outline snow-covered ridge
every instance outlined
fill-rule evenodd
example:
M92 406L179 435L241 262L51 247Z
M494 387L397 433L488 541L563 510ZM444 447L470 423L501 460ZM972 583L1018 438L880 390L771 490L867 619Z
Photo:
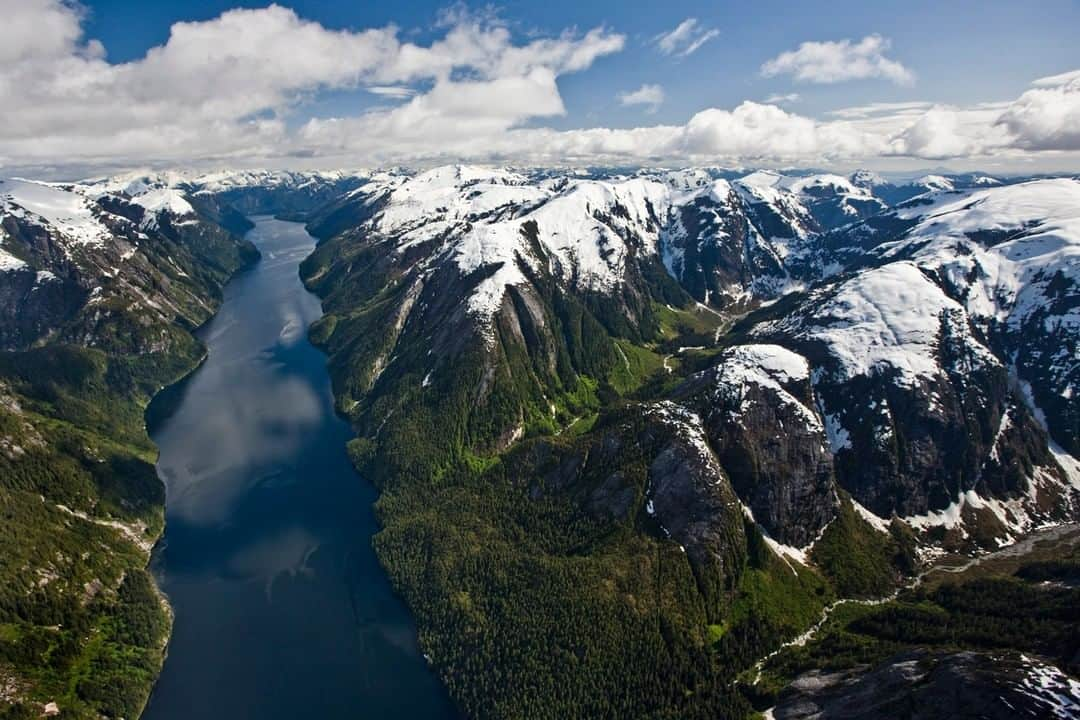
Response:
M923 187L930 191L951 191L955 189L953 181L941 175L929 174L916 179L911 184Z
M830 173L797 177L761 170L732 180L719 179L708 170L640 171L631 176L580 177L576 174L521 171L465 165L440 167L413 175L397 172L372 174L355 195L372 208L359 230L365 237L392 244L398 253L424 243L433 246L423 263L436 264L451 258L464 276L486 267L488 274L467 300L469 312L483 323L498 311L507 287L526 283L524 270L545 269L582 291L608 293L624 285L629 258L657 255L673 277L682 282L688 266L687 243L696 243L699 254L706 245L731 241L729 218L750 217L749 238L758 248L752 252L771 258L772 275L756 277L750 287L720 287L733 298L749 292L768 300L828 274L814 242L821 229L816 218L827 216L834 222L848 222L886 209L872 191L884 181L864 170L847 177ZM969 302L958 305L909 268L904 277L892 278L889 272L868 276L830 308L842 319L846 313L874 312L876 293L895 306L888 293L898 291L902 305L921 317L892 317L902 337L890 339L888 332L852 337L852 347L843 360L857 373L878 361L870 356L887 346L907 345L916 340L930 352L933 334L928 327L945 310L959 307L978 312ZM1025 186L998 186L958 192L949 177L929 176L915 181L924 188L939 188L897 213L897 218L935 216L968 202L980 193L1008 192ZM1044 204L1053 207L1072 200L1058 196L1051 185L1071 180L1036 181L1035 194L1045 195ZM787 274L787 264L819 265L820 275L797 279ZM918 357L894 358L909 376L920 374L925 364ZM993 228L999 223L978 213L969 213L965 222L972 228ZM692 234L684 224L683 209L693 206L699 215ZM786 228L778 236L772 218L779 218ZM939 232L929 219L923 232Z
M77 187L18 179L0 180L0 215L11 215L18 218L28 219L53 229L74 245L100 246L109 238L109 232L100 219L101 210L93 199L83 192L78 192Z
M781 346L773 344L752 344L735 346L723 354L718 365L716 388L717 397L726 398L736 414L745 411L749 385L754 385L771 390L779 401L795 409L807 427L816 430L822 429L822 424L815 412L787 390L789 384L808 381L810 377L810 366L804 357Z
M491 318L498 309L508 286L525 283L524 269L545 269L583 291L609 293L624 284L628 259L635 256L661 256L670 272L678 278L683 271L681 251L662 239L687 240L687 233L681 222L681 209L699 203L710 212L736 220L747 212L743 203L770 208L771 215L794 222L793 239L758 238L779 259L793 252L791 244L812 237L814 222L795 191L755 183L753 177L729 182L700 169L646 172L599 179L549 173L532 174L471 166L445 166L412 176L396 174L371 177L369 183L356 192L374 211L359 230L364 236L392 243L398 253L424 243L437 244L427 261L433 264L450 257L464 276L483 268L495 268L468 299L468 311L483 321ZM691 238L696 243L719 242L728 236L718 220L712 236ZM803 178L791 185L810 187L814 179ZM866 192L849 184L844 187L854 193Z
M348 178L363 178L370 175L370 171L318 171L314 172L259 170L226 170L211 172L183 171L172 170L168 171L135 171L117 175L91 178L78 183L112 193L122 193L133 197L141 195L152 189L177 189L192 193L217 193L240 189L285 187L299 189L319 184L336 182Z
M24 269L28 267L26 263L0 247L0 273L5 272L10 272ZM3 235L0 235L1 240Z
M772 344L737 345L724 356L724 367L735 367L764 375L769 381L781 384L807 380L810 372L807 359L781 346Z
M940 370L937 353L943 315L949 312L963 314L963 308L910 262L902 261L863 271L830 292L823 302L766 327L759 332L785 331L792 338L823 343L838 365L832 380L845 381L857 376L867 376L887 371L895 372L899 383L914 385L919 378L933 378ZM977 352L989 362L995 362L990 352L971 340Z
M176 189L135 182L117 183L112 186L74 183L50 183L13 178L0 180L0 217L7 215L45 227L58 237L68 252L77 248L102 248L112 240L116 227L128 224L129 220L108 210L102 203L108 199L130 202L141 207L144 212L139 228L156 227L161 216L167 214L180 218L193 215L195 211L182 192Z
M878 266L865 269L838 285L818 292L820 300L784 319L758 329L764 335L781 331L796 339L823 342L840 367L836 381L892 368L903 383L938 373L937 347L943 318L951 314L962 329L969 318L978 323L998 323L1018 327L1036 313L1046 316L1044 322L1080 334L1080 318L1074 312L1054 313L1052 293L1080 286L1080 182L1059 178L980 190L932 193L923 201L907 204L894 212L897 218L919 221L900 239L877 248ZM969 349L988 362L996 362L988 349L969 337Z
M936 196L931 207L915 205L898 211L899 217L917 217L921 220L900 245L889 249L889 254L897 254L909 248L920 247L913 257L920 267L944 273L950 282L966 289L965 305L972 315L1018 325L1034 311L1051 307L1046 286L1058 272L1075 286L1080 276L1080 181L1066 179L1041 180L955 195ZM1062 317L1061 322L1078 323L1078 317Z

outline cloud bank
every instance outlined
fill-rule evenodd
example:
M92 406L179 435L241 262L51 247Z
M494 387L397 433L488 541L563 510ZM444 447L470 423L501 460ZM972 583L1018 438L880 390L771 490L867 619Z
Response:
M779 107L798 96L780 94L763 103L745 101L732 108L705 108L681 122L625 128L550 129L543 123L566 114L559 78L587 70L603 58L624 51L626 37L606 27L519 40L499 21L462 12L447 17L437 38L425 45L402 40L396 27L333 31L280 6L230 11L208 21L174 23L167 41L131 63L110 63L101 44L84 36L80 9L59 0L0 0L6 21L0 25L0 164L7 166L121 166L221 164L293 167L428 164L461 160L526 164L619 163L803 165L867 164L899 158L918 160L978 159L1023 160L1080 151L1080 70L1040 79L1013 101L968 107L896 102L842 109L818 120ZM809 82L833 82L862 77L880 77L902 84L912 77L906 68L885 56L889 43L873 34L860 41L812 42L766 62L761 72ZM375 104L366 110L338 117L305 117L305 104L325 90L366 90ZM655 40L658 49L676 56L690 54L716 33L690 19ZM620 104L654 110L665 100L660 85L645 85L615 97Z

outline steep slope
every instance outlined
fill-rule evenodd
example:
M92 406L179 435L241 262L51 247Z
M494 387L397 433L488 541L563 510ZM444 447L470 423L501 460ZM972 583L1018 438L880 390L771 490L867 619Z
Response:
M811 214L819 227L829 230L878 214L888 208L887 203L875 195L875 190L885 185L884 180L863 171L858 171L849 177L826 173L801 176L787 176L768 171L758 171L740 179L743 183L757 187L767 187L788 192L798 198Z
M1080 242L1075 217L1080 185L1070 180L1046 180L991 189L928 195L848 230L847 259L857 270L811 292L793 308L748 330L753 336L786 345L811 359L823 418L832 440L841 483L858 501L882 517L910 515L913 525L955 527L967 520L984 526L979 543L1012 536L1041 522L1070 516L1075 512L1076 472L1076 404L1071 399L1076 376L1076 268ZM844 246L844 237L834 234L825 240Z
M141 711L161 663L169 626L169 614L146 569L150 550L163 528L164 490L154 470L155 450L146 435L143 412L152 395L196 367L204 349L189 332L215 312L226 279L258 255L254 247L201 218L181 192L153 188L136 195L106 193L95 187L5 180L0 181L0 474L0 689L0 711L38 717L47 702L56 702L65 717L134 717Z
M10 301L4 308L3 346L12 350L50 339L140 353L147 352L155 341L135 327L159 323L196 327L207 319L212 311L211 299L220 297L220 286L232 270L257 256L252 247L239 243L218 226L202 221L179 191L158 189L133 197L103 193L84 185L56 185L4 179L0 184L2 247L9 267L2 284Z
M1062 363L1075 343L1072 221L1074 180L930 193L886 213L870 176L787 178L765 172L727 180L694 170L595 177L448 166L419 174L383 173L311 218L311 230L326 239L301 269L306 282L323 296L327 314L311 334L328 350L339 405L358 429L352 456L382 490L377 548L389 573L418 616L423 644L461 706L476 716L556 716L575 713L740 716L749 708L728 691L737 672L812 623L832 593L883 594L916 568L915 547L992 548L1038 524L1076 517L1075 460L1068 454L1071 370ZM1036 365L1058 376L1066 414L1022 388ZM1046 271L1007 241L1021 227L1045 248L1056 242L1057 269ZM1011 296L994 293L994 312L986 312L983 275L1008 278ZM531 679L538 658L567 658L567 663L544 662L543 683ZM590 628L576 641L565 626ZM1065 346L1047 366L1046 352ZM542 596L542 610L524 612Z

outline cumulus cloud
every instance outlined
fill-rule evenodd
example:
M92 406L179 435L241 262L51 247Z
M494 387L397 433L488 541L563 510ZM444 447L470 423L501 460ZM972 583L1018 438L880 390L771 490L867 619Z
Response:
M167 41L131 63L109 64L99 43L83 39L80 9L61 0L22 0L6 10L0 37L0 161L131 159L190 159L191 155L233 157L270 155L289 145L287 118L296 106L320 90L364 87L385 97L413 98L383 122L409 133L450 117L466 119L479 130L501 130L530 118L564 113L555 78L586 69L599 57L622 50L624 37L603 28L516 43L507 27L462 14L441 38L426 46L400 41L396 27L333 32L280 6L229 11L210 21L174 23ZM407 89L414 82L431 88L421 96Z
M646 106L648 112L655 112L664 101L665 95L663 88L659 85L655 84L644 84L634 91L620 93L617 97L621 105L626 106L641 105Z
M691 55L707 42L719 35L719 30L701 25L696 18L687 18L672 30L654 37L654 41L657 47L663 54L684 57Z
M425 45L403 40L395 27L335 32L281 7L229 11L212 20L174 24L166 42L129 63L110 63L104 47L83 35L83 18L76 6L60 0L9 0L0 29L0 164L26 166L110 166L223 165L323 167L468 161L550 164L585 163L701 163L817 166L901 158L916 162L955 158L1027 159L1080 151L1080 70L1040 79L1014 101L957 108L920 102L870 104L836 110L817 120L781 107L798 99L794 93L722 108L704 108L682 123L626 128L550 129L539 124L568 113L558 84L564 74L585 71L599 59L623 49L625 37L604 27L522 39L492 16L457 12L444 16L437 38ZM880 38L873 43L832 43L877 70L853 70L842 62L784 60L785 71L832 78L888 72L874 58L888 47ZM305 119L304 103L326 90L366 92L381 100L373 107L342 117ZM686 55L715 33L688 20L656 41L659 50ZM648 84L616 96L623 105L654 109L664 101L663 87Z
M442 162L454 159L552 164L575 162L638 162L735 163L758 162L769 164L826 162L887 152L887 141L846 123L823 123L771 106L746 101L731 110L711 108L695 114L684 125L660 125L627 129L597 128L561 131L539 128L506 127L505 131L480 135L464 130L452 138L443 133L437 143L425 131L410 133L405 145L403 129L394 125L402 114L399 110L340 121L312 120L303 131L312 152L335 152L345 155L374 152L376 163L396 162L405 152L413 162Z
M1080 70L1048 78L1043 78L1033 83L1035 87L1025 92L1003 112L999 122L1012 135L1014 144L1024 149L1059 151L1080 150Z
M890 40L873 33L856 42L848 39L838 41L804 42L795 50L784 52L761 65L761 74L766 77L781 75L792 75L796 81L826 84L866 78L885 78L899 85L910 85L914 83L914 74L899 62L884 56L890 47Z
M931 159L944 159L979 154L984 147L977 134L965 128L961 113L945 107L934 107L923 114L895 138L892 149L896 154L913 156Z

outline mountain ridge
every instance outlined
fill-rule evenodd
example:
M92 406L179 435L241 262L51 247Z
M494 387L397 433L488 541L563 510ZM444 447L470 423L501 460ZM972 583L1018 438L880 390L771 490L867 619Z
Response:
M668 649L729 679L783 638L801 633L822 597L887 595L914 573L922 556L999 547L1038 526L1076 518L1078 490L1075 460L1046 435L1038 405L1029 402L1004 343L1052 347L1049 330L1076 339L1068 309L1078 296L1074 275L1052 284L1062 321L1027 325L1023 342L991 327L973 292L969 303L932 251L967 242L954 257L992 260L1006 250L994 234L1007 227L1060 227L1070 201L1009 214L1015 194L1075 193L1074 179L958 189L927 179L891 210L876 202L847 222L822 226L821 202L838 208L857 186L849 181L716 178L702 170L588 178L450 167L413 175L378 177L309 220L309 228L324 240L302 267L303 279L324 298L326 314L311 334L327 351L339 406L359 431L350 449L359 467L381 487L379 556L416 614L432 661L469 714L490 715L498 703L533 708L541 697L553 716L592 705L576 692L590 686L620 712L731 713L741 700L719 691L695 706L679 700L681 667L669 676L645 665L622 679L622 699L595 662L558 682L580 705L561 705L544 689L506 688L467 660L469 649L440 628L457 627L485 647L518 632L554 654L560 642L544 617L527 620L514 612L529 596L528 584L470 571L471 563L546 568L536 581L583 613L619 613L626 606L646 608L673 623ZM571 559L520 539L532 533L580 538L582 565L601 578L645 557L638 541L681 551L687 580L672 581L686 601L645 600L640 588L623 599L591 583L586 597L565 584ZM791 572L807 585L787 588L792 605L774 615L763 608ZM492 666L520 668L530 659L484 650ZM648 626L628 618L622 628L642 644L654 641ZM497 616L446 601L463 586L473 608L479 603ZM659 684L664 699L656 706L639 692ZM1020 268L1030 293L1050 286ZM472 533L493 539L490 551L468 544ZM713 626L725 628L714 643L697 634ZM1009 313L1016 296L993 297ZM1070 231L1058 238L1069 249L1078 241ZM1060 267L1075 268L1069 250Z

